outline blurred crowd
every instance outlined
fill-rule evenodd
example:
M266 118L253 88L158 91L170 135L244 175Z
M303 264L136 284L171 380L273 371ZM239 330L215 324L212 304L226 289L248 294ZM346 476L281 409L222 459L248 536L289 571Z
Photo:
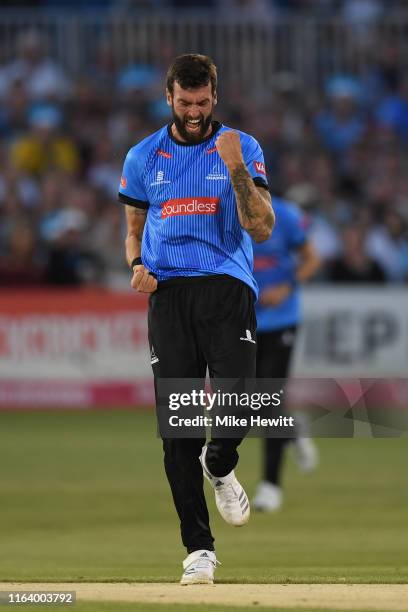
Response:
M37 9L58 9L65 8L72 9L105 11L185 8L190 9L203 8L207 10L213 8L233 10L237 9L259 14L260 13L276 15L304 12L328 16L338 16L351 23L363 21L367 23L379 19L386 11L404 9L405 0L2 0L2 6L11 8L30 7Z
M93 62L78 79L67 73L49 56L38 31L28 30L19 35L17 57L0 66L0 286L111 284L128 270L124 259L124 230L122 205L117 203L117 191L124 155L132 145L170 120L164 98L164 72L172 56L172 49L164 49L156 66L136 64L129 66L116 66L109 40L101 41ZM376 50L362 75L338 74L328 79L321 91L304 89L293 74L277 74L272 85L254 93L242 83L225 88L220 71L220 97L216 118L256 136L264 149L271 190L298 204L305 212L311 235L324 262L320 282L408 283L408 56L395 40L377 40Z

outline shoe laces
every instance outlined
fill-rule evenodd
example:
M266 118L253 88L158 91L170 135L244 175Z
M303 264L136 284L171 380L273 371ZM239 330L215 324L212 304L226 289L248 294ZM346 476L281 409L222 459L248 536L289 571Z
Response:
M232 506L236 504L237 499L239 499L239 496L234 487L232 483L224 484L216 488L216 492L222 493L223 499L225 506Z
M216 559L213 561L210 557L206 556L200 556L189 564L185 569L185 572L192 569L198 569L210 567L214 568L218 565L221 565L221 562L220 562Z
M213 561L209 558L199 557L196 562L195 566L197 569L211 566L212 567L216 567L216 561Z

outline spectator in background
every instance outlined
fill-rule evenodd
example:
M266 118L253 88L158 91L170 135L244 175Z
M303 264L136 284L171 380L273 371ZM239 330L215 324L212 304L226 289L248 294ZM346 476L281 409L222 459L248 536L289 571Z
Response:
M85 240L87 225L86 215L78 209L64 209L54 220L53 224L48 227L47 238L48 263L46 271L46 280L48 284L56 286L79 286L85 284L96 284L102 282L103 271L101 263L97 255L87 249Z
M396 182L395 205L396 209L405 221L405 224L408 224L408 169L405 164L405 168L401 169L401 172L397 178Z
M29 99L33 101L55 100L60 101L66 100L70 92L70 84L61 67L50 58L45 56L44 43L39 33L35 30L21 31L17 43L18 58L2 68L0 72L0 98L6 99L15 83L23 83L27 91Z
M26 212L34 211L38 211L42 204L40 201L40 191L37 182L32 178L20 172L6 160L2 162L0 170L0 211L1 211L7 198L14 195L20 203L21 210ZM9 215L13 212L8 209L7 214Z
M112 208L112 199L108 197L105 201L105 212L99 216L96 222L92 224L92 227L87 236L88 245L91 252L98 255L101 266L107 273L107 279L111 284L115 284L115 275L118 279L121 273L128 273L128 266L123 254L123 245L125 238L125 230L123 220L122 212L119 206Z
M362 77L362 89L364 93L364 102L371 107L374 105L377 106L381 99L397 90L400 79L401 68L401 51L399 39L390 36L382 40L376 41L375 47L371 61L367 61Z
M354 30L356 34L361 34L366 32L370 25L372 25L379 20L384 8L380 0L344 0L342 11L342 15L346 23L348 23Z
M87 74L87 80L91 80L101 94L105 95L109 92L111 92L116 85L116 81L118 68L115 55L114 48L112 42L109 38L102 38L96 48L93 62Z
M101 282L103 278L104 268L100 254L93 250L90 238L90 232L93 227L90 220L94 218L97 225L99 220L99 202L96 194L92 188L84 184L72 183L69 189L63 195L62 205L51 213L48 218L41 226L42 237L48 253L47 282L53 285L76 286L86 283L90 284ZM51 192L54 186L50 185Z
M22 82L16 81L10 88L4 103L0 108L0 137L7 139L23 136L29 127L27 121L29 102L26 88Z
M64 200L65 194L69 193L73 183L72 177L60 171L54 170L44 174L40 183L41 202L42 206L41 214L37 222L39 235L44 245L52 238L53 228L64 206Z
M118 158L115 158L112 144L107 135L99 139L93 149L92 154L87 174L87 178L90 184L112 198L116 197L117 188L116 186L120 178L121 169L118 163Z
M396 90L382 101L379 104L376 111L376 118L380 127L384 127L393 131L396 135L400 137L404 145L408 146L408 78L406 75Z
M316 130L325 149L329 152L336 155L340 158L354 145L362 139L366 129L366 122L358 106L360 91L358 82L354 79L350 77L335 77L329 83L327 89L327 93L329 100L329 107L318 114L315 121Z
M408 282L408 237L407 224L398 212L391 210L385 214L385 216L383 224L378 224L370 230L367 239L367 247L369 255L382 266L387 276L388 280L396 282Z
M71 138L60 133L59 129L62 119L61 113L58 107L49 105L40 105L33 108L29 117L30 130L28 134L16 140L11 149L11 160L16 168L29 175L39 178L44 172L54 169L59 169L69 173L74 173L78 170L79 162L79 153Z
M160 71L150 64L133 64L126 67L119 73L117 81L117 86L120 102L123 107L146 118L150 117L150 105L156 98L156 92L157 84L163 77Z
M342 232L342 253L332 261L329 265L327 273L327 280L336 283L352 284L383 283L386 281L386 276L380 265L373 259L368 254L365 247L365 233L363 229L356 225L352 224L344 228Z
M39 251L37 238L31 226L22 221L19 221L12 226L9 238L7 251L0 258L0 286L4 287L23 288L44 284L45 280L45 262Z
M319 194L313 183L300 183L287 191L285 196L287 200L297 203L307 216L309 221L309 226L308 235L320 259L324 262L328 262L337 255L340 249L340 243L336 226L325 214L320 205Z

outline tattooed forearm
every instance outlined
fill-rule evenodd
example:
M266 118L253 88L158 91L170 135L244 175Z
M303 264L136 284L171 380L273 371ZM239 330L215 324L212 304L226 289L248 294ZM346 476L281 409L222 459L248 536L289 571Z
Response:
M126 259L130 267L132 260L141 255L141 245L146 218L147 210L135 208L136 207L126 206L127 233L125 241Z
M254 183L245 165L242 164L230 170L230 174L232 183L236 197L238 215L241 226L251 235L255 242L263 242L270 236L274 223L274 214L271 205L271 199L269 193L262 188L258 189Z
M252 221L254 218L254 213L250 205L250 202L253 197L253 189L254 185L248 171L244 165L241 166L234 169L231 174L232 182L237 199L238 210L241 214L243 220L248 221Z

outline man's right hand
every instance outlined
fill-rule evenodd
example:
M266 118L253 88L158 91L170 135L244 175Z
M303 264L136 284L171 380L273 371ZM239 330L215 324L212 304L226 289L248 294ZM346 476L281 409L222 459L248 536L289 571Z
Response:
M260 304L266 307L276 307L284 301L290 296L293 291L293 287L288 283L282 283L274 286L266 287L261 293L259 299Z
M135 265L133 268L133 277L131 281L131 287L139 292L146 293L150 293L154 292L157 288L157 281L149 272L143 265Z

